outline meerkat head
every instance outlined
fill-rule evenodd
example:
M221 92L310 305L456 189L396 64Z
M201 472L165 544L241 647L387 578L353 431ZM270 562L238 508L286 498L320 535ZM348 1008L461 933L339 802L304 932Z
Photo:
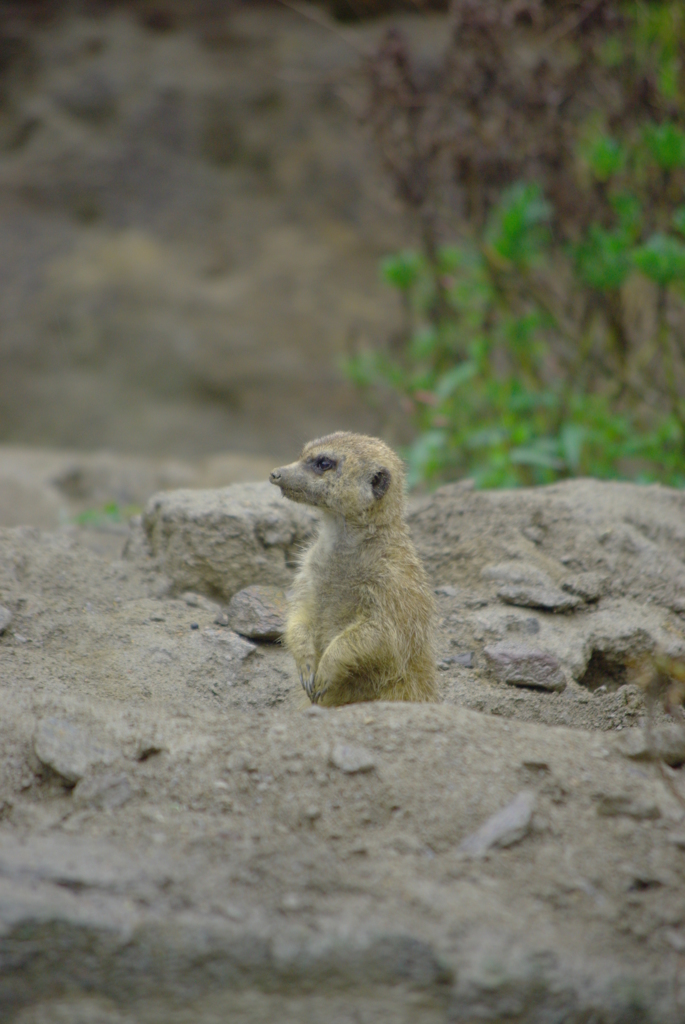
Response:
M400 459L384 442L378 439L347 432L338 432L305 444L299 461L272 471L270 481L281 488L282 493L291 500L312 505L352 522L381 524L401 517L404 509L404 470Z

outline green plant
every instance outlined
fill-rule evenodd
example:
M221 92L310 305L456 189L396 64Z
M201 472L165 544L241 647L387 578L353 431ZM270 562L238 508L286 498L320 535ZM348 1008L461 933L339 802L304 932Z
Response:
M412 481L438 481L469 472L481 484L537 483L580 473L685 483L685 308L685 6L678 0L610 0L598 5L570 1L522 6L514 0L453 0L451 32L440 63L427 76L413 61L409 43L399 30L390 28L366 66L368 104L364 114L395 195L415 220L420 251L402 253L384 263L384 278L401 292L405 330L381 351L355 353L346 369L359 386L393 391L413 422L416 439L409 452ZM457 237L456 245L440 245L445 237Z
M552 211L536 184L518 183L503 192L479 236L438 248L433 259L407 252L383 261L383 278L402 293L406 322L405 343L399 352L360 352L347 361L347 372L360 387L388 387L399 396L415 427L416 439L407 452L411 485L471 474L479 486L510 486L551 482L571 475L622 476L685 485L685 404L680 392L685 379L685 346L667 318L667 297L685 281L685 244L670 230L646 233L640 198L625 189L626 167L648 159L646 131L634 153L621 146L622 159L600 163L605 187L613 189L614 225L591 224L579 242L562 250L554 246L550 227ZM656 338L647 338L647 351L632 352L620 320L621 287L636 272L650 279L656 289ZM570 276L583 313L573 320L555 299L549 270ZM683 207L671 212L670 222L678 232L685 227Z
M142 511L139 506L131 505L121 507L115 501L105 503L102 507L86 509L74 517L74 522L79 525L96 529L127 522L133 516L138 514Z

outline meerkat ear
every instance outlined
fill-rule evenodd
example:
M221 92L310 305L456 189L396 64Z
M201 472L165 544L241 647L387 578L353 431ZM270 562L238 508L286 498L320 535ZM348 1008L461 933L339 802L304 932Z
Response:
M387 492L391 482L391 475L388 469L383 467L376 471L371 480L371 486L374 497L378 500Z

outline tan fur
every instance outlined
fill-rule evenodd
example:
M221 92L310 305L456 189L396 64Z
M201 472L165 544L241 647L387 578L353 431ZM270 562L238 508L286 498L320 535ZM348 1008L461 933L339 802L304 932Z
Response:
M270 478L289 499L317 507L323 514L318 538L304 556L294 584L284 639L296 662L301 682L313 703L336 705L372 700L432 701L437 698L433 633L435 609L429 582L411 541L405 521L404 472L400 458L381 440L343 431L307 443L298 462L273 471Z

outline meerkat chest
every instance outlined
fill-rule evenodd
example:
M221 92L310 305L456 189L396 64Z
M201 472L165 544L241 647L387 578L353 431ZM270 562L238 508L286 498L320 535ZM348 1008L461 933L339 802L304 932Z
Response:
M321 615L332 612L337 620L356 617L366 589L372 583L373 565L365 546L356 537L342 536L324 528L309 554L307 571Z

